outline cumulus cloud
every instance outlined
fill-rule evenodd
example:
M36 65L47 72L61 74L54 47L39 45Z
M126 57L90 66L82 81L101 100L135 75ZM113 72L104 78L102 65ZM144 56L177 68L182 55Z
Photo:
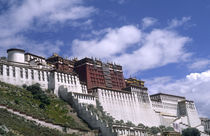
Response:
M11 47L18 47L22 46L22 48L26 48L29 46L34 46L30 43L37 43L37 47L42 44L49 43L49 40L44 43L38 43L30 40L21 33L27 32L29 30L33 29L33 28L36 23L39 24L47 24L64 23L68 21L75 21L81 19L86 18L93 14L95 10L95 8L90 6L84 6L84 4L83 0L52 0L48 1L44 0L22 0L20 1L2 1L2 4L7 5L8 8L4 10L0 16L0 48L1 46L3 51L4 50ZM32 42L27 42L27 41L31 41ZM33 49L37 49L39 48L35 48ZM41 48L43 47L38 47Z
M174 32L165 30L155 29L145 36L143 40L142 46L135 50L131 53L127 53L115 58L116 61L125 66L126 64L126 69L124 69L130 73L135 73L135 72L149 69L158 67L163 66L170 63L174 63L178 62L183 61L188 57L191 55L185 51L184 46L191 40L187 37L185 37L181 36ZM134 65L131 64L136 64Z
M144 29L153 25L157 22L157 19L150 17L146 17L142 19L142 25L143 29Z
M107 33L101 38L91 39L93 40L87 41L82 41L77 39L73 41L73 45L72 50L74 56L82 57L91 56L103 58L110 59L116 54L120 53L124 53L128 47L139 42L141 38L141 31L137 28L135 26L129 25L128 26L124 26L120 28L112 29L106 29ZM101 33L105 33L103 32L99 32L98 34Z
M198 111L201 116L206 116L210 117L210 109L207 107L210 107L210 70L205 71L200 73L191 73L184 78L183 79L175 80L169 77L160 77L149 80L148 79L146 83L150 91L150 93L155 93L160 92L178 95L183 96L190 100L193 100L197 106Z
M176 32L164 29L154 29L150 32L146 33L137 27L133 25L129 25L127 26L123 26L119 28L112 29L108 29L105 34L101 36L96 36L101 38L95 38L88 40L79 40L77 39L73 41L73 45L72 50L73 56L88 57L92 56L107 60L116 62L124 66L124 71L128 74L133 74L139 71L145 70L162 66L172 63L183 61L191 54L185 51L185 45L190 41L189 37L182 36L177 33Z

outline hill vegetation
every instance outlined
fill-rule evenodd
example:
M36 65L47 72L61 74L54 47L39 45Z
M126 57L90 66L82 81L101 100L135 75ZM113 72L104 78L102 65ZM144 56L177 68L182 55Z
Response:
M36 125L34 122L25 120L25 119L16 115L12 114L4 109L0 109L0 135L5 136L76 136L78 135L70 134L65 134L53 129L51 129L44 127Z
M86 131L90 130L87 125L83 121L79 119L72 108L65 102L52 94L42 91L39 85L37 84L30 86L17 87L3 82L0 82L0 104L8 107L12 109L33 117L37 119L43 120L47 122L63 126L64 127Z

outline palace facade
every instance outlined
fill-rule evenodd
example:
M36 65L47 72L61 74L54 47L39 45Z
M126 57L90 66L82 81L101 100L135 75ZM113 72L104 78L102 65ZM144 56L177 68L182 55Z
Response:
M176 131L181 131L181 129L188 127L195 127L202 131L203 131L203 126L197 112L194 102L188 100L184 97L161 93L152 95L148 95L148 90L144 85L144 81L133 78L124 79L122 66L109 63L104 63L99 60L89 58L85 58L80 60L76 59L69 60L63 58L56 54L54 54L47 59L43 57L34 54L28 53L21 49L13 49L7 49L8 57L0 59L0 80L4 82L20 86L25 85L23 84L30 85L37 83L41 84L41 89L46 90L48 89L58 96L60 91L65 90L72 93L79 103L96 105L96 100L98 100L106 113L113 117L116 120L122 120L125 122L130 121L137 125L141 123L149 127L162 125L174 127Z

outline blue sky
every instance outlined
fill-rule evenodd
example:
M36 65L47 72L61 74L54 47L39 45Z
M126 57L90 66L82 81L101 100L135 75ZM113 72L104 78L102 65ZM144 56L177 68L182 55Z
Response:
M7 48L22 48L29 52L35 53L48 58L52 53L56 52L62 56L70 58L76 57L80 58L85 57L97 57L104 61L114 62L123 65L124 72L126 77L132 76L140 79L145 80L150 93L162 92L185 96L189 99L195 101L201 116L206 116L210 117L210 56L209 39L210 31L210 13L210 1L206 0L198 1L200 0L178 0L174 1L164 0L108 0L104 1L100 0L52 0L48 1L44 0L22 0L18 1L14 0L0 0L0 56L5 56Z

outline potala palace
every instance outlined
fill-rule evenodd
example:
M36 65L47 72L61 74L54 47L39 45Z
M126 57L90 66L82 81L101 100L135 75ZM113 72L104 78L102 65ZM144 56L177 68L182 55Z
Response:
M148 90L144 85L144 81L133 78L124 79L122 68L122 66L109 63L103 63L102 61L90 58L86 58L79 60L75 58L71 60L65 59L54 53L50 58L46 58L23 51L25 50L12 48L7 50L8 55L7 58L1 58L0 63L0 80L4 82L20 86L25 85L31 85L36 83L40 84L42 89L44 90L48 89L58 96L62 96L67 100L73 97L74 100L81 104L91 104L95 106L97 101L99 101L105 112L116 120L122 120L125 122L130 121L137 125L141 123L148 127L164 125L173 127L176 131L181 132L182 129L189 127L195 127L204 132L204 128L198 115L194 102L189 100L182 96L178 96L160 93L151 95L148 94ZM128 129L124 130L123 128L116 128L116 130L119 134L126 135ZM143 134L136 130L134 134L140 136ZM70 93L72 97L67 97Z

